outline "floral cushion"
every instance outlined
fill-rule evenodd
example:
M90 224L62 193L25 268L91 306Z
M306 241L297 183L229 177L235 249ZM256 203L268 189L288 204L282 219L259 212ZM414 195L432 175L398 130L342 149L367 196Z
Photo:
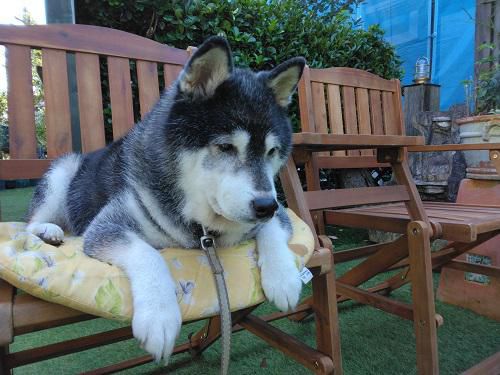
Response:
M119 320L131 320L132 304L129 283L126 276L119 268L86 256L83 252L82 237L67 236L63 245L56 247L45 243L37 237L27 232L25 223L0 223L0 277L20 289L39 298L64 305L94 315ZM177 297L184 321L188 321L213 316L218 312L218 301L212 273L206 257L201 250L192 250L169 248L161 251L177 284ZM231 308L236 310L257 304L265 300L260 282L255 241L247 241L237 246L218 250L219 256L225 270ZM294 232L288 246L296 257L297 268L301 269L311 256L314 244L313 236L309 227L288 209Z

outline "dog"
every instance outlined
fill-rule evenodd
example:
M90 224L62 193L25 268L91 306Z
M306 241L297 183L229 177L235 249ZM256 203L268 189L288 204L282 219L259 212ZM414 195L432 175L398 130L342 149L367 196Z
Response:
M287 107L306 63L302 57L291 58L269 71L254 72L234 67L230 48L225 38L213 37L205 41L187 62L177 80L162 96L147 116L124 136L104 148L88 154L69 154L55 160L36 188L29 209L28 231L49 243L58 244L64 240L64 230L84 237L84 250L87 255L120 267L129 278L133 300L132 328L134 336L157 361L169 361L182 321L176 294L176 284L158 250L167 247L199 248L202 225L215 235L218 247L230 246L251 238L256 238L263 291L268 299L283 311L294 309L298 301L302 283L293 257L287 246L291 233L291 226L285 210L277 201L274 178L291 153L291 126L287 113Z

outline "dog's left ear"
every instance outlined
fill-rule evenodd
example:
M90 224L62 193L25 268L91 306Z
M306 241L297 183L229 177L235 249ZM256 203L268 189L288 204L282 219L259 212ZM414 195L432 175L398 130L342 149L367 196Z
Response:
M233 68L232 54L228 43L223 37L211 37L204 42L196 51L186 64L180 77L179 84L180 90L185 93L191 94L195 97L209 97L213 95L217 87L230 76Z
M269 72L267 75L268 86L273 90L278 104L286 108L290 102L291 96L295 90L302 74L306 61L303 57L295 57L282 63Z

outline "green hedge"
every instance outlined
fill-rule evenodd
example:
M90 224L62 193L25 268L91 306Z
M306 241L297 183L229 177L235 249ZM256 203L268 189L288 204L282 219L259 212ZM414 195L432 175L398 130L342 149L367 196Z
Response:
M209 1L127 0L76 0L77 23L106 26L142 35L178 48L185 48L191 45L198 45L209 36L218 34L226 37L232 46L237 64L257 69L265 69L288 58L299 55L304 56L311 67L347 66L366 70L387 78L401 77L401 62L395 53L394 47L383 40L383 32L378 26L370 27L367 31L357 28L351 17L351 7L362 1L348 1L260 0L215 0Z
M150 38L181 49L201 44L208 36L221 35L227 38L233 50L235 62L238 66L246 66L257 70L270 68L287 59L296 56L304 56L311 67L347 66L366 70L387 78L400 78L402 74L401 63L393 46L383 40L383 32L377 25L364 30L352 20L352 7L364 0L280 0L215 0L211 1L127 0L76 0L76 19L78 23L110 27ZM109 99L105 93L106 140L111 142L111 121ZM298 104L295 96L290 107L291 120L295 130L299 129ZM102 84L107 85L106 69L103 69ZM133 86L137 84L135 75L132 75ZM139 105L135 100L136 114Z

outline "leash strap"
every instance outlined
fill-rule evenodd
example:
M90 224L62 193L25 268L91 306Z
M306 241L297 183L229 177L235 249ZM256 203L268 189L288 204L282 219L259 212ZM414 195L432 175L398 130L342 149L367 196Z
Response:
M220 308L221 330L222 347L221 366L221 375L227 375L230 361L230 346L232 327L230 306L229 305L229 299L223 272L222 266L216 253L214 237L207 233L206 228L202 226L203 231L203 235L200 239L201 247L205 252L208 258L215 280L219 303Z

